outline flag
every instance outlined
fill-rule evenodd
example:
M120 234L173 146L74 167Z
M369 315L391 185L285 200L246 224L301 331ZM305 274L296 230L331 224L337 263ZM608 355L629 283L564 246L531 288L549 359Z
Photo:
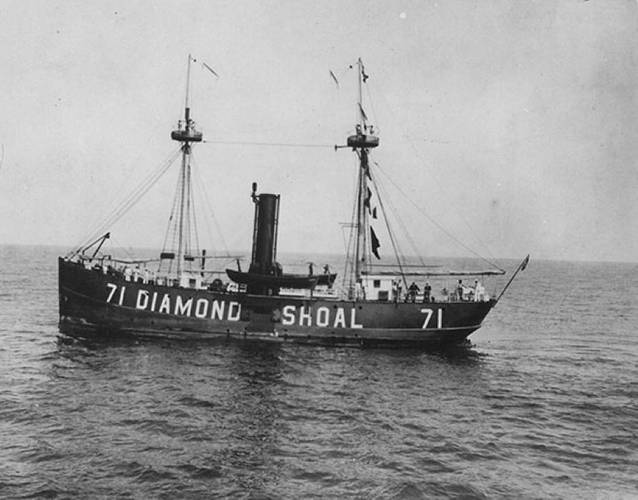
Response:
M529 262L530 255L528 254L521 264L520 271L525 270Z
M378 248L380 247L380 244L378 239L372 227L370 227L371 237L371 249L376 258L380 260L380 256L378 252Z
M205 67L207 69L214 75L218 78L219 78L219 76L207 63L203 62L202 62L203 67Z
M363 83L365 83L369 77L370 76L365 73L365 69L362 63L361 66L361 72Z
M367 154L363 154L365 155L361 155L361 161L362 167L366 176L369 180L372 180L368 161L368 157Z
M364 120L365 121L369 120L368 119L366 114L361 104L359 104L359 108L362 116Z
M370 208L370 201L372 197L372 193L370 189L371 188L367 188L367 194L365 199L364 200L364 206L368 207L369 210Z
M339 82L336 76L332 70L330 70L329 73L332 78L339 89Z
M370 171L369 167L366 163L365 170L365 174L369 180L373 180L372 179Z

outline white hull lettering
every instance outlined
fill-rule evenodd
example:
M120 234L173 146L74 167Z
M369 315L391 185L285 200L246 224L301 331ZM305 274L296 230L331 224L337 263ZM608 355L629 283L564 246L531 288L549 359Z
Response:
M241 305L237 302L231 301L229 304L228 314L228 318L226 318L230 321L239 321L240 317L241 309Z
M316 322L317 326L322 327L327 327L329 324L329 320L330 310L326 307L319 307L317 310L316 318Z
M149 294L147 290L140 289L138 291L136 303L136 308L144 310L148 307L149 298Z
M334 314L332 309L326 306L322 306L314 309L310 306L301 306L298 308L294 305L289 304L284 306L281 311L281 324L284 326L298 325L304 327L343 328L362 329L363 325L357 322L356 313L356 309L351 307L348 320L345 309L341 307L334 308Z
M117 289L117 285L116 285L112 283L108 283L106 284L109 289L108 295L106 301L108 303L110 303Z
M311 308L307 308L310 310L306 313L305 311L305 307L303 305L300 310L299 317L299 324L300 326L304 326L304 322L307 322L306 326L312 326L312 321Z
M424 308L420 311L426 315L422 328L423 329L427 329L428 325L433 314L433 310L428 308ZM437 311L437 328L442 328L443 320L443 310L439 308Z
M432 309L426 308L424 308L420 311L425 314L426 314L426 316L423 324L422 329L426 329L433 313Z
M170 314L170 297L168 294L164 294L159 309L158 313Z
M225 302L223 301L220 302L216 300L215 299L212 303L211 312L211 319L214 319L223 320L225 306Z
M113 283L105 283L108 288L108 293L106 301L108 303L112 303L116 293L118 286ZM124 293L126 288L124 286L120 288L118 300L118 305L122 306L124 299Z
M344 310L342 308L338 308L336 314L334 322L334 328L339 327L344 328L346 327Z
M363 325L356 323L356 309L352 307L351 311L350 322L350 328L355 329L359 329L363 327Z
M167 293L160 295L155 291L151 291L144 289L138 289L135 299L135 309L165 314L170 314L216 320L239 321L241 317L241 303L232 300L227 305L225 301L211 300L205 297L198 298L190 297L186 299L179 295L172 297ZM113 303L116 296L118 305L123 305L126 286L119 287L113 283L106 283L107 289L106 303ZM284 311L284 324L295 324L295 306L285 306ZM312 324L311 310L307 313L303 313L303 320Z
M197 300L195 310L195 316L199 318L204 318L206 317L208 312L209 302L206 298L201 298Z
M192 297L184 302L181 296L177 295L175 306L175 310L174 315L182 315L189 316L191 315L191 311L193 299Z
M294 325L295 321L295 315L294 317L295 310L295 306L291 305L285 305L282 311L282 324L286 326Z
M223 321L240 321L241 315L241 304L235 301L211 300L205 297L198 298L194 297L185 298L180 295L171 296L168 292L160 295L155 291L150 291L146 289L138 289L135 301L135 308L139 310L145 310L162 314L170 314ZM330 308L326 306L322 306L315 309L311 306L297 306L289 304L283 307L281 311L281 324L285 326L291 326L296 324L303 327L340 328L360 329L364 326L356 321L356 308L351 308L348 321L345 309L341 307ZM106 283L107 289L106 303L113 303L118 296L118 304L123 305L125 287L110 283ZM423 327L426 328L433 313L432 309L420 309L427 314ZM442 310L439 308L437 318L438 328L442 326Z

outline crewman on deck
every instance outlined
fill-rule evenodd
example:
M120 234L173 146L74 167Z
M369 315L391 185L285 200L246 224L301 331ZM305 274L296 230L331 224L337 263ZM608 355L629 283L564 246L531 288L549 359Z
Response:
M428 281L427 280L424 286L424 293L423 302L425 303L430 302L431 298L431 289L432 289Z
M283 272L283 268L281 264L280 263L275 261L274 264L274 272L275 276L282 276Z
M459 301L463 301L464 287L460 278L458 281L458 282L456 290L457 292L457 296Z
M415 303L417 294L420 290L419 286L414 282L412 282L408 289L408 301L412 303Z
M475 280L475 289L474 300L477 301L484 301L485 299L485 289L483 285L477 280Z

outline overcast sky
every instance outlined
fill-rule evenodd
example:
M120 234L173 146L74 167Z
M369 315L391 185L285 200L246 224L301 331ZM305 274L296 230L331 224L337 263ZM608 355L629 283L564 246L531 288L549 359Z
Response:
M306 148L206 143L194 148L194 161L218 221L204 224L216 238L210 250L249 248L252 222L251 181L258 181L261 191L282 193L279 251L342 252L343 240L339 222L349 221L356 168L351 151L335 151L327 145L343 143L355 124L356 74L347 67L361 57L370 76L365 109L380 131L381 145L373 154L389 207L399 214L423 256L470 255L429 220L485 256L586 260L638 261L638 5L635 0L493 1L208 1L204 2L6 1L0 2L1 144L4 152L0 172L0 243L73 245L89 233L111 207L177 148L169 133L183 113L187 53L216 69L219 80L196 64L193 68L192 114L208 140L326 145ZM122 245L161 247L178 171L174 168L112 231ZM329 75L330 69L339 77L339 89Z

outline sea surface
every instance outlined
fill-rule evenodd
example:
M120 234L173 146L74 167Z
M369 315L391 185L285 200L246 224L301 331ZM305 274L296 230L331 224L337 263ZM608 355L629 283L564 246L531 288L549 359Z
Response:
M638 264L532 261L471 340L471 346L445 352L304 346L236 341L195 342L141 341L86 342L63 337L58 331L56 248L1 246L0 257L0 498L392 498L638 498Z

